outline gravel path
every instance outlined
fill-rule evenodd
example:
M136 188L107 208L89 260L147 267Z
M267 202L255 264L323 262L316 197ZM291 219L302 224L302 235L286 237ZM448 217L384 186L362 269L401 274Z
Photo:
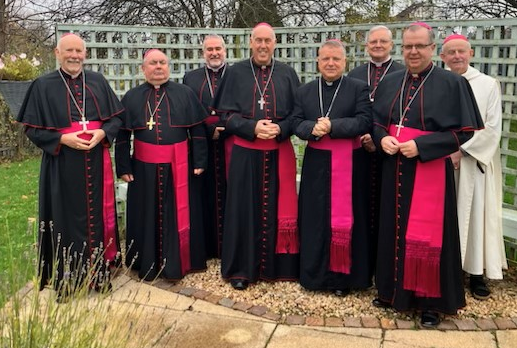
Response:
M187 275L178 285L200 289L237 301L241 301L258 306L265 306L275 313L279 314L284 318L289 315L299 315L307 317L336 317L341 318L359 316L363 317L394 318L407 319L412 317L413 313L398 313L392 310L379 309L370 304L372 300L377 294L374 288L363 291L355 291L345 297L338 297L330 292L323 292L307 291L296 282L260 282L250 285L246 291L235 291L229 283L222 280L220 273L220 261L213 259L208 262L206 271ZM511 318L517 317L517 269L514 265L505 273L504 280L498 281L492 281L488 283L492 293L491 298L485 301L479 301L473 298L466 289L466 296L467 306L458 312L457 319L475 318L494 318L498 317Z

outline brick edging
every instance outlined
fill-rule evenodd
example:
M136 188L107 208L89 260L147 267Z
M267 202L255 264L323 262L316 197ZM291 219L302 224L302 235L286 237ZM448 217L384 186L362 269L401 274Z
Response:
M374 328L386 330L401 329L428 329L421 326L418 320L410 320L383 318L378 318L373 316L340 318L332 317L327 318L321 317L293 315L289 315L284 318L279 314L271 311L265 306L257 306L246 302L236 301L206 290L183 286L172 283L165 280L160 279L150 284L150 285L185 296L240 311L262 318L274 321L280 324L293 325L304 325L316 327L336 327L359 328ZM437 328L428 330L455 331L483 331L506 330L513 330L517 329L517 318L493 318L461 319L447 318L439 324Z

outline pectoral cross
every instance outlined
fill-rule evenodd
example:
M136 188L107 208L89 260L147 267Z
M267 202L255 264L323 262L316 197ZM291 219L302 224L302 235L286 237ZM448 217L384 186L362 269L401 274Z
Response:
M150 117L148 122L146 122L146 126L147 125L149 130L152 130L154 125L157 124L154 121L153 117L152 116Z
M398 137L400 134L401 129L405 127L403 125L399 123L400 124L395 125L395 126L397 129L396 133L396 137Z
M87 130L87 124L89 124L89 122L83 115L81 118L81 122L80 120L79 123L82 127L84 132L85 131Z
M266 103L263 97L261 97L258 102L259 106L260 106L260 110L263 110L264 108L264 106Z

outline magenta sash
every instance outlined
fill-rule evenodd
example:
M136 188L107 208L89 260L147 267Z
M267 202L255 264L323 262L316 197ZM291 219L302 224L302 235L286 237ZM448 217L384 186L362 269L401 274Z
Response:
M417 163L410 209L406 234L406 239L403 286L405 290L415 291L416 297L441 297L440 270L440 262L443 234L446 177L445 170L445 162L444 157L424 163L418 161ZM397 138L399 142L405 142L433 132L404 127ZM396 131L395 125L390 125L389 134L395 137Z
M267 140L261 139L256 139L253 141L248 141L242 138L235 136L234 144L243 147L258 150L268 151L273 150L278 150L278 174L279 180L278 209L277 213L278 219L276 247L274 251L278 254L295 254L299 253L299 243L297 223L297 216L298 212L296 186L296 161L293 147L290 138L279 143L274 139Z
M315 149L331 151L331 181L330 185L331 203L331 216L330 223L331 231L330 254L330 260L329 269L334 272L349 274L351 267L351 247L352 231L354 220L353 215L352 192L353 156L353 149L359 147L358 139L332 139L328 136L324 136L319 141L309 141L308 146Z
M103 217L104 231L103 235L104 251L104 256L105 260L110 262L115 260L118 252L116 240L118 231L116 231L116 216L115 205L114 178L111 159L108 147L104 146L102 151L103 159ZM71 133L83 130L83 127L77 122L72 122L70 127L59 130L60 133L65 134ZM99 121L89 121L88 126L88 130L101 129L103 122ZM89 141L93 135L84 133L78 135L78 137ZM76 151L84 151L82 150L78 150L72 149Z
M157 145L144 142L138 140L134 140L134 158L140 161L148 163L170 163L173 176L173 187L175 195L177 225L179 240L179 247L182 275L184 275L191 269L190 250L190 219L189 196L189 185L188 181L189 177L188 158L188 144L187 140L182 142L169 145Z
M204 121L207 125L211 125L216 123L220 121L220 117L218 116L214 116L213 115L206 117Z

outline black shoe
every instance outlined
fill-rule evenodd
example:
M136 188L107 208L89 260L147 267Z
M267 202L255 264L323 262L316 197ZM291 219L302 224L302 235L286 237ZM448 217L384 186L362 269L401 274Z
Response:
M382 300L378 298L376 298L372 301L372 305L378 308L390 308L391 306L392 305L388 302Z
M423 311L421 315L421 325L424 327L429 328L433 328L437 327L441 320L439 314L435 312L429 311Z
M248 282L247 280L237 279L231 279L230 282L233 288L237 290L245 290L248 286Z
M478 299L479 300L485 300L489 298L491 293L489 289L484 280L482 275L470 275L470 290L474 298Z
M343 297L347 296L350 292L350 289L338 289L334 291L334 294L339 297Z

